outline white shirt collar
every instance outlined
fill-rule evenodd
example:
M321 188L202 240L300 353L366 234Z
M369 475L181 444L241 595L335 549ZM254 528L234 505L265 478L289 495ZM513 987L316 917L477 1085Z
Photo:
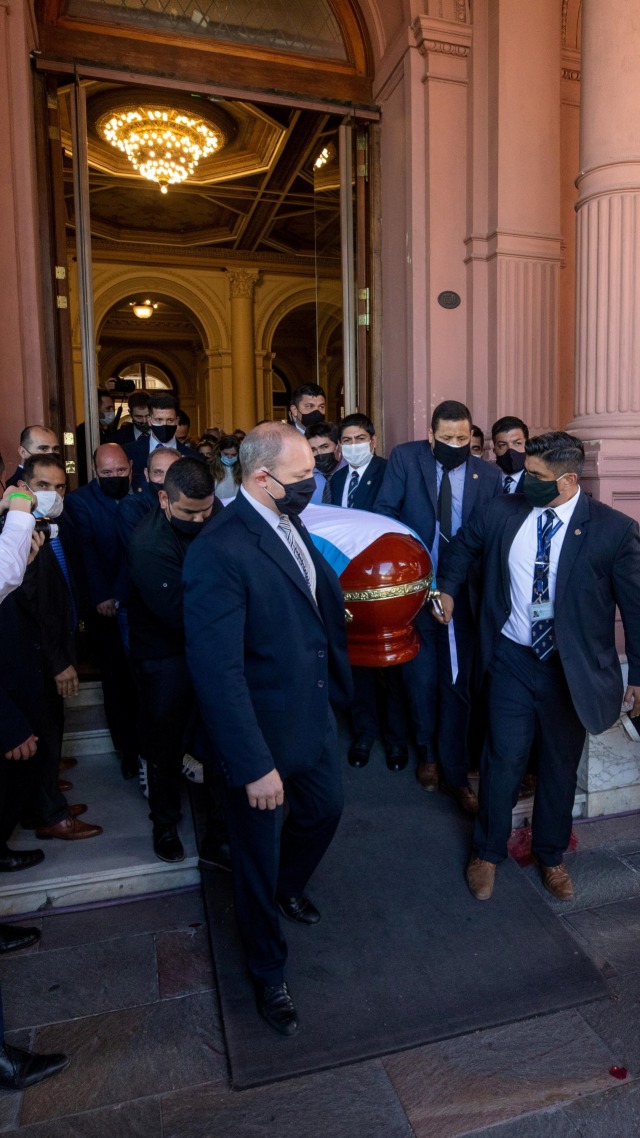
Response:
M579 488L578 491L574 496L564 503L556 506L534 507L533 514L536 519L546 512L545 511L551 509L562 522L567 525L576 507L580 494Z
M249 494L241 484L239 492L273 529L277 529L280 515L276 512L263 504Z
M357 467L354 467L348 464L348 477L350 477L353 472L357 472L360 478L361 478L371 461L373 457L374 457L372 452L369 457L365 463Z

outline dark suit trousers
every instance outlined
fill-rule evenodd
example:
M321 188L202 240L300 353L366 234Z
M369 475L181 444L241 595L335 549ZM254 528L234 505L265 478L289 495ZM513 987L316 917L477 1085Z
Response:
M233 882L236 918L249 970L256 979L268 985L283 984L288 947L281 928L275 895L301 896L310 878L326 851L336 831L343 808L343 798L340 763L338 757L335 721L331 714L324 748L318 763L312 768L285 779L285 793L288 812L285 820L283 807L264 811L250 807L245 787L226 788L226 808L233 868Z
M38 749L41 754L39 780L32 798L30 812L41 826L48 826L56 824L69 816L67 799L58 788L59 773L64 727L64 701L58 694L55 681L46 678L40 719L38 725ZM42 746L46 742L46 749Z
M26 760L8 760L0 755L0 851L6 851L7 843L20 819L37 783L40 772L40 765L43 758L43 749L38 742L38 752L33 758Z
M429 761L439 761L444 781L450 786L467 786L469 763L467 741L470 707L470 693L475 634L467 624L454 625L457 654L458 673L454 684L453 677L448 628L440 625L426 613L419 622L420 650L415 658L402 666L417 745L429 752Z
M186 732L194 702L194 694L185 656L178 655L156 660L136 661L135 667L140 699L140 732L142 753L147 761L150 813L154 826L163 827L177 824L181 816L181 774Z
M372 742L377 738L382 737L386 745L406 745L409 732L400 667L378 668L352 667L354 686L354 697L350 712L353 731L356 739Z
M570 840L578 768L586 735L574 708L558 653L542 663L530 649L501 636L488 672L488 735L481 763L479 809L474 840L480 858L496 863L507 856L507 844L512 828L512 814L534 739L538 745L538 778L532 820L532 848L542 864L551 866L560 864Z
M137 756L139 752L137 734L137 702L135 685L120 634L117 617L104 617L93 611L88 618L88 631L91 643L97 655L103 689L105 713L114 748L126 755Z

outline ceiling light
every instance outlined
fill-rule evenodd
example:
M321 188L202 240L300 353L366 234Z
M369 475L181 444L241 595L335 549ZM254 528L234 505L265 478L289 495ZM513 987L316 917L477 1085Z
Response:
M137 301L130 302L130 305L136 317L143 320L149 319L157 308L158 306L158 302L153 302L146 298L143 302Z
M314 163L314 168L318 170L328 163L332 161L336 158L336 149L334 143L328 143L321 151Z
M167 193L168 186L183 182L192 174L200 161L209 157L225 145L226 137L219 124L198 114L192 114L168 105L124 105L101 116L95 125L100 137L124 153L141 176L158 184L162 193Z

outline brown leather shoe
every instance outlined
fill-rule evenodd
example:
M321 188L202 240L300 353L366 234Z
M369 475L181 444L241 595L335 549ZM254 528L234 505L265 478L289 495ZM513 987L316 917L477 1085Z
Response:
M75 758L62 758L59 764L59 771L61 774L66 772L78 765L77 764L78 760Z
M73 789L73 785L70 781L63 779L59 779L57 785L59 790L63 793L68 792Z
M462 811L471 816L477 815L479 807L477 796L469 787L456 787L441 783L440 788L442 792L454 798Z
M68 808L70 817L75 818L85 813L88 808L86 804L80 803L68 805Z
M492 895L495 879L496 865L474 856L467 867L466 876L467 883L472 894L479 901L488 900Z
M36 830L36 835L40 840L55 838L66 840L77 840L90 838L101 835L103 831L102 827L85 823L73 817L69 817L54 825Z
M542 878L545 888L557 899L561 901L568 901L572 899L574 895L574 890L570 876L564 865L562 864L552 867L540 865Z
M417 768L417 779L423 789L429 792L436 792L438 785L438 774L437 763L431 762L420 761Z

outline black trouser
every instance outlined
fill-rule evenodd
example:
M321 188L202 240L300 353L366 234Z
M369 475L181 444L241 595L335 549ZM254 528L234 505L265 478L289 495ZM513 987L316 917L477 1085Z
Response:
M467 739L470 709L470 692L475 634L469 625L454 622L454 630L458 672L454 683L449 627L440 625L425 613L419 623L420 649L415 658L402 666L417 746L427 749L430 761L439 761L444 781L451 786L467 786L469 765Z
M278 985L283 982L287 951L286 941L281 929L276 902L276 894L301 897L310 878L326 851L336 831L343 808L343 796L335 721L331 715L322 756L313 768L288 777L285 781L285 795L289 811L285 821L283 807L264 811L250 807L245 787L226 789L226 803L232 861L236 918L250 973L265 984Z
M385 668L353 667L354 697L350 710L352 727L356 739L372 743L377 738L382 737L386 746L405 745L408 737L408 726L403 685L400 667Z
M481 859L496 863L507 856L507 844L512 828L512 814L534 740L537 744L538 776L532 820L532 849L543 865L559 865L570 841L578 769L586 734L574 708L558 652L542 663L530 649L501 636L488 671L488 738L482 757L480 781L480 807L476 825L474 843Z
M46 679L44 687L44 694L39 725L39 740L38 747L42 754L39 766L39 780L32 797L30 811L40 826L50 826L58 823L70 815L67 800L58 787L59 774L64 728L64 700L58 693L54 679ZM46 749L42 746L46 741Z
M97 655L103 689L105 713L114 748L126 756L137 757L139 751L137 736L137 702L135 685L120 634L117 619L113 617L104 617L93 611L87 620L89 640Z
M190 718L194 701L193 689L184 654L157 660L136 661L135 669L140 699L140 730L142 753L147 761L150 814L155 827L164 827L176 824L181 816L181 775L185 735Z
M26 760L8 760L0 756L0 853L6 852L7 843L19 821L39 779L41 764L47 761L45 742L41 746L39 741L36 756Z

